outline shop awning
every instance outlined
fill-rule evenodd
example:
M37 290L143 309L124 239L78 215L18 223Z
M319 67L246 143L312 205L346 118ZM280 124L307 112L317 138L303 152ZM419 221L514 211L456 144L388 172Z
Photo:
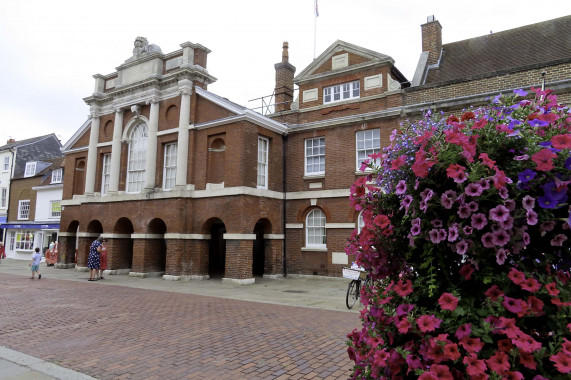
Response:
M1 225L0 223L0 228L9 229L40 229L38 230L45 229L55 229L59 230L60 224L20 224L6 223L2 223Z

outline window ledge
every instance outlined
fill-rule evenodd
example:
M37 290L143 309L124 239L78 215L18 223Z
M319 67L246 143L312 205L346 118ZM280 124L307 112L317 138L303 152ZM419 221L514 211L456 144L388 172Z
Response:
M328 250L327 247L302 247L301 250L304 251L325 252L329 251Z
M318 174L316 175L304 175L303 178L305 180L324 179L325 178L325 174Z

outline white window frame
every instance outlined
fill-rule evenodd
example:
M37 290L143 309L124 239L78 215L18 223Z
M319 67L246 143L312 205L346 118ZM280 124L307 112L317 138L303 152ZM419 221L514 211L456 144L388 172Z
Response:
M9 242L9 249L10 251L14 251L15 249L16 233L15 231L11 231L10 233Z
M55 201L50 201L50 217L53 218L60 218L61 216L61 201L59 200L53 200ZM56 211L54 213L54 208L57 210L59 209L59 211Z
M306 239L305 238L306 247L317 248L326 248L326 219L325 214L322 210L318 208L314 208L307 214L306 219L305 231Z
M20 200L18 206L18 220L27 220L29 219L30 209L30 200Z
M10 167L10 156L5 156L4 159L3 167L3 171L5 172L9 171Z
M34 242L36 235L28 230L16 230L14 235L13 250L24 251L34 251ZM12 241L11 244L12 247Z
M338 102L353 99L360 97L360 80L339 84L333 86L323 87L323 103L326 104Z
M356 144L356 170L360 170L361 165L364 160L369 159L368 155L381 152L380 141L380 129L369 129L367 130L357 131L355 136ZM375 162L379 162L376 159Z
M171 143L165 144L164 151L163 179L163 190L169 191L174 188L176 183L177 154L178 147L177 143Z
M6 208L7 206L7 190L9 190L5 187L3 187L2 189L1 187L0 204L0 208Z
M146 123L139 123L132 131L130 135L127 174L127 184L126 193L140 193L144 186L146 170L146 155L147 149L148 131Z
M264 137L258 136L257 173L257 188L266 189L268 188L268 168L269 146L269 139Z
M54 170L53 169L51 179L51 183L61 183L63 180L63 168L58 168Z
M37 163L35 162L27 162L25 168L24 178L25 177L30 177L35 175Z
M305 169L304 173L306 176L321 175L325 175L325 137L321 136L322 137L311 138L305 140ZM314 170L316 165L318 166L318 170Z
M103 154L102 169L101 193L103 195L108 194L110 181L111 161L111 153Z

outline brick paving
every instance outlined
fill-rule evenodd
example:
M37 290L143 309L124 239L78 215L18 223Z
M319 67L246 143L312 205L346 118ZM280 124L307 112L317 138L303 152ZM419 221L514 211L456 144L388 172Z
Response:
M353 366L346 353L345 335L359 325L358 313L354 313L261 303L137 288L52 279L31 280L23 276L0 273L0 345L25 353L93 377L104 379L164 379L168 378L205 379L347 379Z

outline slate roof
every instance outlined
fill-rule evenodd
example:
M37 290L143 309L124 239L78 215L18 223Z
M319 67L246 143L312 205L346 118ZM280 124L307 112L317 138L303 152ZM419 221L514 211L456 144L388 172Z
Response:
M37 161L44 161L56 158L62 157L63 155L61 151L61 143L54 133L51 134L37 137L19 141L0 147L0 150L6 150L12 147L16 148L16 157L13 176L15 178L22 176L25 170L26 162Z
M545 63L567 62L571 61L571 15L559 18L487 35L443 45L443 50L439 68L429 69L425 84L442 82L480 76L497 72L527 67L534 67L546 66Z

